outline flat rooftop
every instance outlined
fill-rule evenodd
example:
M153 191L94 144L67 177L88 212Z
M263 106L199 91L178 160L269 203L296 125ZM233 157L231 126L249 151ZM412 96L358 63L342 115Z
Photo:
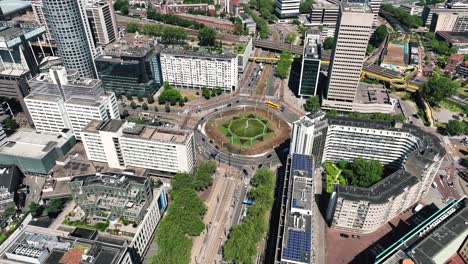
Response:
M7 155L39 159L43 158L47 154L56 147L62 147L69 139L63 137L59 135L52 133L39 133L32 129L23 128L18 130L18 131L9 137L7 143L0 148L0 154Z
M172 48L167 48L162 51L161 54L169 54L178 57L198 58L217 59L222 59L226 60L229 59L229 60L234 58L238 55L231 53L226 53L226 52L221 54L212 52L210 52L202 48L203 49L195 50L190 50L184 49L181 47L176 47Z
M454 242L459 245L452 245L455 246L459 246L465 240L468 235L468 208L464 207L463 209L440 226L421 241L406 253L410 255L420 263L432 263L432 259L438 254L443 251ZM456 242L458 239L459 243Z
M463 45L468 44L468 32L456 32L444 31L440 31L436 33L441 36L441 37L445 39L449 42L454 45Z
M142 139L159 142L176 143L181 144L185 142L188 138L190 133L187 131L171 129L155 127L153 126L140 125L132 123L126 123L123 127L123 133L122 138L135 138Z
M311 156L298 154L293 154L291 161L288 191L288 199L289 203L286 212L282 244L282 260L289 260L298 263L311 263L312 259L312 213L311 215L314 193L312 181L313 173L313 161ZM311 180L309 182L297 177L308 178Z
M0 1L0 7L4 15L7 15L11 13L16 12L21 10L30 8L31 6L31 1L13 0L4 0Z
M340 6L341 6L341 10L344 12L361 13L372 13L372 12L369 5L366 3L347 2L342 2Z
M111 173L97 173L97 174L77 176L73 177L69 182L82 182L82 187L95 185L98 186L107 186L117 188L126 188L130 184L144 184L148 178L143 177L123 174Z
M44 264L67 263L85 263L82 261L88 257L94 258L93 263L119 263L128 249L121 240L115 239L110 240L100 239L102 236L100 235L96 238L90 239L74 237L69 233L30 225L26 225L24 229L19 229L15 231L17 235L15 239L11 241L7 241L1 246L5 246L0 254L2 255L2 263L18 263L17 261L8 259L5 255L7 252L14 255L25 256L35 259L42 253L46 254L46 258L42 260Z
M363 83L359 83L358 86L355 99L354 102L356 102L362 104L390 104L390 98L388 94L386 89L382 85L378 84L375 85Z

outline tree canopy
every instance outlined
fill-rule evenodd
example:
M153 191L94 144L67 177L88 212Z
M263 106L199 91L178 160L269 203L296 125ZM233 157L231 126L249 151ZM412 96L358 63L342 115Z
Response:
M384 41L388 34L387 28L385 25L381 25L377 27L370 41L370 44L375 47L379 47L382 42Z
M311 10L312 5L316 2L313 0L303 0L305 1L301 1L300 5L299 10L301 14L308 14L312 11Z
M116 0L114 4L114 8L116 11L120 11L123 15L128 15L129 11L129 1L127 0Z
M156 241L158 245L158 250L156 255L152 257L151 263L155 264L178 263L189 263L190 259L192 243L191 237L200 235L205 227L203 220L204 215L206 211L206 207L202 200L198 197L196 190L197 185L205 188L212 183L207 181L207 177L211 178L216 168L216 164L211 161L209 162L202 162L195 170L194 175L183 173L178 174L171 180L172 188L169 195L173 198L173 203L169 205L168 209L164 217L162 218L156 231ZM197 183L200 178L201 182Z
M199 45L202 46L215 46L216 36L217 34L215 29L209 27L205 27L200 30L198 35L199 41Z
M241 5L246 13L250 15L256 24L258 31L257 31L261 39L262 38L263 39L268 38L269 34L270 34L269 29L268 23L267 22L263 17L259 16L256 12L252 12L251 8L247 5L245 4L241 4Z
M282 79L286 79L289 74L290 67L292 63L292 58L293 58L291 53L287 51L283 51L280 56L280 58L277 65L275 73L276 76Z
M290 43L294 43L294 42L296 39L296 34L295 34L291 32L289 33L287 33L285 37L285 42Z
M332 49L334 44L334 38L332 37L328 37L324 40L323 44L323 48L326 50Z
M342 163L338 163L338 167L343 170L341 171L347 179L347 182L354 186L364 187L368 187L381 180L383 173L383 166L380 161L376 160L370 160L358 157L351 162Z
M450 78L445 76L438 73L436 73L432 76L431 76L427 82L423 84L421 91L421 95L427 100L433 104L439 104L442 100L455 94L457 90L461 86L459 81L454 81Z
M446 126L447 132L452 135L466 134L468 131L468 125L465 121L461 120L462 121L456 120L449 120Z
M412 15L408 12L400 8L396 7L395 7L391 4L384 4L381 6L381 10L383 10L391 14L396 19L404 25L410 28L414 28L421 27L423 24L422 20L419 16L413 15Z
M163 87L164 85L164 89L161 93L158 98L158 103L160 104L169 103L172 105L176 105L181 98L183 98L180 92L176 89L175 89L166 82L164 82Z
M153 20L159 21L163 23L168 24L174 25L186 28L192 28L197 30L202 28L205 26L204 25L195 21L181 18L175 15L171 14L165 14L159 13L148 7L147 12L147 18Z
M319 110L320 110L320 100L318 96L312 96L306 99L305 107L305 110L309 112L315 112Z
M140 24L139 24L135 22L129 22L126 26L125 31L126 29L126 32L130 33L134 33L138 31L140 31Z
M223 255L225 260L237 263L252 263L253 259L257 252L256 247L257 243L261 240L268 227L266 212L272 208L274 199L275 179L273 174L270 170L262 169L258 169L252 179L252 185L253 187L250 192L250 197L254 200L255 204L248 207L247 211L247 215L241 223L233 227L225 244Z

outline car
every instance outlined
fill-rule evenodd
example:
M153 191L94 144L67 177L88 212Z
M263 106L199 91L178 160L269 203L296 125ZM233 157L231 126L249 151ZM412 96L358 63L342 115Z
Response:
M248 173L246 169L243 169L242 171L247 177Z
M215 145L215 148L218 149L219 149L219 146Z
M434 182L430 185L434 188L437 188L438 186L436 182Z
M266 158L271 158L272 156L272 154L268 154Z
M236 103L239 103L241 101L237 100L236 99Z
M207 140L204 138L202 138L202 141L205 142Z
M358 235L352 235L352 238L356 239L360 239L360 236Z
M213 143L213 140L209 140L209 143Z
M452 188L454 188L454 184L451 180L449 183L448 181L448 186Z
M227 106L227 107L231 107L232 105L230 102Z
M340 237L347 238L349 238L349 235L342 233L340 233Z
M218 111L217 107L216 109L215 107L214 112Z
M259 164L258 167L259 169L262 168L263 164Z

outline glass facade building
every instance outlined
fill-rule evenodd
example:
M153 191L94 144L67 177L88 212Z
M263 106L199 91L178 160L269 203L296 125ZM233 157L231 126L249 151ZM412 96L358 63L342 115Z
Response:
M317 90L318 82L320 71L320 66L321 62L320 57L320 33L316 32L315 34L307 34L305 40L306 44L304 48L302 63L301 74L299 88L299 95L302 97L314 96L317 95Z
M162 76L159 53L152 49L139 48L124 51L126 52L113 52L109 51L104 55L99 57L95 61L99 77L103 84L104 90L109 91L118 92L122 94L128 94L135 95L140 94L146 96L154 94L162 84Z

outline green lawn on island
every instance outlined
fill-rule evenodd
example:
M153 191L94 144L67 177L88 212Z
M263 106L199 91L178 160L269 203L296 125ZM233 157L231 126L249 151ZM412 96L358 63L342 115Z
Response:
M238 119L236 120L232 120L230 125L230 129L233 133L234 134L240 137L252 138L263 134L265 129L265 125L260 121L256 119Z
M271 136L272 132L269 128L268 121L264 120L259 116L253 113L244 113L224 121L218 128L218 129L232 144L239 145L251 146L257 142L265 140Z

